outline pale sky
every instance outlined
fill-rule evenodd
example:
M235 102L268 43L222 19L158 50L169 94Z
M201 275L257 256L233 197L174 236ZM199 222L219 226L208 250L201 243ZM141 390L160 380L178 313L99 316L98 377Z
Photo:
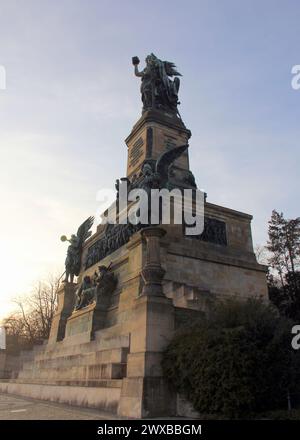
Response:
M139 81L133 74L131 57L137 55L142 60L152 51L161 59L174 61L183 76L180 94L180 112L185 123L192 132L190 143L190 163L199 187L208 192L208 201L253 214L253 244L262 244L266 241L267 222L274 207L289 217L299 216L299 172L300 92L291 88L291 67L300 63L299 36L300 5L298 1L276 1L150 0L96 0L0 0L0 65L6 69L6 90L0 90L1 238L1 273L0 318L14 308L10 300L19 294L28 292L35 281L54 271L62 272L67 245L58 239L63 234L70 235L86 217L94 214L97 208L96 193L101 188L113 188L115 179L126 174L126 147L124 141L141 112Z

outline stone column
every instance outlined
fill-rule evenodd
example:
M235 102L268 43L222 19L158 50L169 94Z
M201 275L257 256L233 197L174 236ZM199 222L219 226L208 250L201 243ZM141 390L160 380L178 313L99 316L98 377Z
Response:
M1 380L2 378L6 379L6 350L4 349L0 349L0 376Z
M58 293L58 305L52 322L49 339L48 343L51 344L64 339L67 320L71 315L74 308L75 298L75 292L77 285L76 283L65 283L60 286Z
M144 228L141 234L144 240L143 247L146 240L146 260L141 274L145 284L140 295L136 297L131 309L130 332L131 337L130 350L127 359L127 376L123 380L118 412L119 415L133 418L167 416L174 416L176 399L165 380L162 373L161 363L164 350L173 337L175 329L175 316L172 301L163 294L162 285L162 280L165 273L161 266L160 257L160 239L166 232L159 227Z
M145 284L142 291L142 295L163 296L162 284L162 280L164 276L165 272L161 265L160 256L160 239L166 234L165 230L159 227L149 227L142 230L142 236L146 241L147 245L146 252L146 263L142 271L142 277Z

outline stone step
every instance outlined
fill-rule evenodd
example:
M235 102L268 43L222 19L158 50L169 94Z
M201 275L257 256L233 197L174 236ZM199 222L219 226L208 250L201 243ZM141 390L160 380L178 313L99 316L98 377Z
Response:
M126 376L126 369L127 355L129 351L130 338L129 334L120 336L113 336L109 335L104 331L98 331L95 335L95 340L76 345L66 345L63 341L50 346L39 346L29 354L27 352L25 361L20 371L17 376L19 380L30 381L36 379L41 381L40 383L47 381L84 381L108 379L121 379Z
M211 299L211 294L209 290L204 287L199 288L198 286L183 284L177 282L169 281L164 284L164 291L167 297L173 300L174 305L178 307L189 308L200 310L205 306L205 303ZM199 303L197 306L197 302Z
M14 394L36 399L40 399L48 401L64 403L74 405L94 408L116 414L121 394L121 387L94 386L56 386L47 384L27 383L11 383L0 381L0 392Z
M19 359L21 363L22 363L33 360L35 357L36 356L43 351L44 347L40 345L36 346L35 346L30 350L23 350L20 352Z
M104 363L102 364L97 364L88 366L88 379L100 379L104 378L111 379L121 379L126 376L127 363Z
M129 348L127 347L122 347L118 348L106 349L101 350L91 353L88 355L91 362L96 363L94 364L101 363L106 363L110 362L115 363L126 363L127 361L127 356L129 352Z
M125 363L127 360L128 348L117 348L113 349L107 349L94 352L90 352L85 354L79 354L66 356L62 356L53 358L48 358L41 360L37 360L34 362L27 362L23 365L23 369L32 369L34 364L38 368L45 368L64 367L86 365L101 363Z
M129 334L117 336L108 336L104 337L102 330L95 332L95 340L99 345L97 346L99 346L98 350L103 349L123 348L129 348L130 344L130 336Z
M82 380L64 380L42 379L21 379L13 379L5 380L1 379L1 382L18 383L23 384L27 383L28 384L45 384L49 385L72 386L81 386L85 387L87 386L96 387L117 388L121 388L122 384L122 379L104 379Z
M30 379L37 378L41 379L70 380L78 380L101 379L120 379L126 376L126 363L101 363L97 364L80 366L46 368L38 368L34 364L32 369L24 369L19 372L18 377L20 379Z
M189 289L187 289L184 291L184 295L187 300L200 300L205 299L210 296L210 292L208 290L204 290L193 288Z
M108 349L129 348L130 340L130 336L128 333L127 335L106 337L103 336L102 331L95 332L95 340L80 344L76 345L65 345L63 341L53 345L49 346L43 346L43 349L38 352L34 358L36 360L42 360L46 359L72 355L89 353L103 350Z
M68 368L80 366L85 366L97 364L114 363L116 364L119 363L123 364L127 362L128 348L118 348L116 349L108 349L90 353L73 355L74 356L63 356L54 358L50 358L42 360L27 362L24 363L21 371L28 372L35 370L36 371L44 369L63 368Z
M91 341L84 343L76 345L65 345L63 341L46 347L44 351L38 354L35 358L37 360L41 360L49 358L53 358L63 356L75 355L78 354L85 353L97 350L97 341Z
M22 366L22 370L31 370L34 364L34 362L32 361L28 361L24 362Z

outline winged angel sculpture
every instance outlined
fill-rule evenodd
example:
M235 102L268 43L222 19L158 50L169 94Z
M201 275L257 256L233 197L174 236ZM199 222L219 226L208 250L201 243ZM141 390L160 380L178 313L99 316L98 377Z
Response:
M170 189L169 187L170 169L172 165L175 161L177 159L187 150L189 146L188 143L180 146L173 148L162 153L158 158L155 166L156 172L160 177L160 187L166 187Z
M143 111L153 108L160 109L174 113L179 116L177 105L179 104L178 99L178 93L180 84L180 80L178 77L182 75L177 71L174 63L160 60L152 53L145 58L146 66L142 71L137 70L140 62L139 57L133 57L132 62L134 66L134 71L135 75L141 78L141 91L143 106ZM174 80L170 79L175 76Z
M73 283L74 277L79 275L81 264L81 260L83 245L86 240L91 236L92 232L90 229L92 226L94 221L94 217L90 216L79 227L76 235L72 234L69 240L64 234L61 238L61 241L67 241L71 244L68 247L66 260L65 261L65 272L66 276L64 281Z
M141 170L141 174L134 184L129 185L129 189L141 188L150 193L152 189L161 189L163 188L172 189L172 185L170 181L170 170L175 160L179 158L188 148L188 143L171 149L163 152L158 158L153 167L149 162L145 162Z

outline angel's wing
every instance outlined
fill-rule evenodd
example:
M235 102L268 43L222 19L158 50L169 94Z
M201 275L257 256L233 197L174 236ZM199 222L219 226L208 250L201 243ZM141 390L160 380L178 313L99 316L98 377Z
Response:
M168 76L182 76L176 69L176 65L172 62L164 61L165 70Z
M92 226L94 221L94 217L92 216L91 216L85 220L79 227L77 231L77 236L79 239L81 244L83 244L84 241L91 236L92 232L90 229Z
M178 158L179 158L188 147L190 145L186 144L178 147L173 148L167 151L162 153L158 158L156 164L156 172L160 174L163 178L167 178L168 176L168 169L171 164Z

